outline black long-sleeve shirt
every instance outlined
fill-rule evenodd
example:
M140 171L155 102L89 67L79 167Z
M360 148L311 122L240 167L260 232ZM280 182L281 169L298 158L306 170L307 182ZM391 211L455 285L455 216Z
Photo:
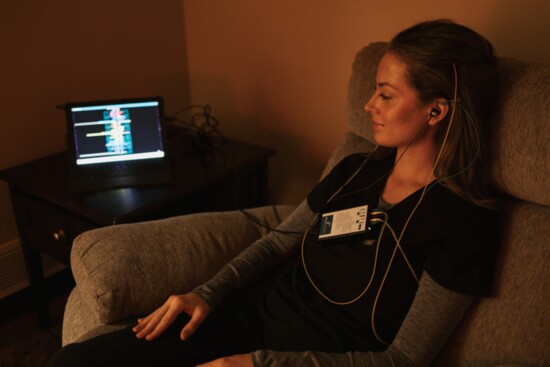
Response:
M387 211L387 224L396 235L387 230L382 237L377 262L372 261L376 247L368 248L362 236L344 237L335 242L317 242L315 225L310 230L311 234L305 241L305 261L309 263L312 280L335 298L350 299L365 287L370 275L374 275L371 287L359 301L347 306L338 306L329 302L313 289L301 266L297 266L269 293L259 309L270 350L261 350L253 353L255 366L426 366L433 360L466 311L475 295L485 295L490 285L492 264L496 240L496 213L465 201L439 185L434 185L424 197L397 246L396 241L422 193L416 192ZM337 196L326 202L361 165L364 158L358 154L342 160L280 227L252 245L220 271L212 280L194 290L215 308L237 290L253 282L258 275L296 254L302 244L301 239L282 232L305 232L319 212L333 211L365 204L372 208L377 206L385 183L384 175L391 170L392 158L368 162ZM326 336L328 346L323 352L303 350L286 351L284 345L292 345L291 337L302 338L314 333ZM296 330L277 327L281 317L290 325L297 325Z

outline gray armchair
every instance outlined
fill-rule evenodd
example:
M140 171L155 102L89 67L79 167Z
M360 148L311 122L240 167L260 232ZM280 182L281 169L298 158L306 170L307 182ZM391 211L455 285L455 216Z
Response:
M505 217L493 296L476 302L438 357L435 366L494 366L501 365L550 366L550 352L549 265L550 213L550 126L548 102L550 79L550 67L501 57L499 68L498 110L495 116L494 149L496 159L492 172L500 189L507 195ZM210 277L226 262L252 242L264 234L265 230L237 211L195 214L156 221L107 227L84 233L74 241L71 258L76 285L69 298L64 316L63 344L86 339L133 322L132 316L151 312L171 294L186 292ZM377 63L384 50L385 43L374 43L358 52L349 84L349 131L330 159L325 172L344 156L355 152L371 150L373 146L367 127L367 118L363 106L372 91ZM292 206L275 206L251 209L252 214L274 227L292 211Z

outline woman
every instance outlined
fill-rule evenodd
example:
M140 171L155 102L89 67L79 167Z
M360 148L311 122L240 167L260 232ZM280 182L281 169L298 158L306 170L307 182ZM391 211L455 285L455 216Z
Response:
M364 108L371 116L377 149L372 154L347 156L313 190L307 198L279 228L255 243L233 260L212 279L188 294L172 296L156 311L140 320L135 327L101 336L80 344L67 345L52 361L53 366L115 365L120 366L232 366L425 366L430 364L455 328L475 297L489 293L496 242L497 214L490 189L487 132L495 86L495 57L491 44L472 30L442 19L418 24L398 34L390 43L378 67L375 92ZM299 253L303 262L291 269L264 297L252 304L234 305L227 303L233 294ZM340 236L333 236L326 226L332 218L350 210L365 214L367 230L346 231Z

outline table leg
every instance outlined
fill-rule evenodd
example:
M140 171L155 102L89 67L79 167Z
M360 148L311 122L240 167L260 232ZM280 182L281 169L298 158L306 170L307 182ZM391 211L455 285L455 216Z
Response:
M46 287L41 256L39 252L31 248L25 244L22 238L22 245L25 256L27 273L29 280L29 285L31 293L33 305L35 309L38 323L40 328L43 330L47 329L51 326L51 322L49 312L49 306L48 297L46 293Z

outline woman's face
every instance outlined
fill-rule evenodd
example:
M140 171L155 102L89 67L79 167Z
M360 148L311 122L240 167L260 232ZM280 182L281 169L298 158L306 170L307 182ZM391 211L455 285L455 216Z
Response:
M407 66L399 57L391 53L387 53L381 60L379 64L376 79L376 91L364 107L366 112L371 114L375 142L381 146L402 148L407 146L412 142L419 143L428 139L433 143L433 134L426 134L429 129L430 115L432 104L423 102L419 99L417 91L410 85L407 74Z

